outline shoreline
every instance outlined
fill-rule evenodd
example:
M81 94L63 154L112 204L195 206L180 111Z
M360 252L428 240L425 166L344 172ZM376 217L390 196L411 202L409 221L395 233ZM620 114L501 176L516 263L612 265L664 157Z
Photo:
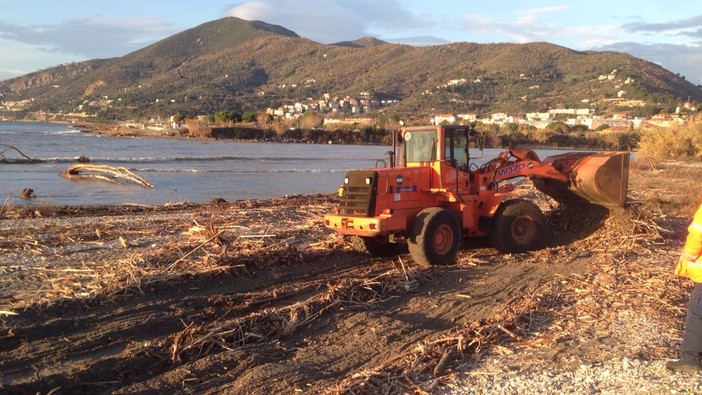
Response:
M176 212L183 210L194 210L221 207L254 207L281 204L285 205L295 202L306 204L313 202L325 202L330 203L336 201L336 193L317 193L306 195L295 195L262 199L240 199L228 201L221 198L215 198L207 202L168 202L160 204L140 204L136 203L81 205L39 205L35 206L21 205L0 205L0 221L7 220L42 218L55 218L89 216L140 215L144 214Z
M275 139L226 137L226 134L206 137L193 135L182 130L178 131L171 129L156 130L147 128L126 127L118 125L94 122L50 121L31 121L23 120L14 122L40 122L70 125L82 133L98 135L105 135L115 137L135 137L176 139L208 141L226 140L263 143L324 144L363 145L391 145L381 143L365 142L361 143L357 142L337 141L330 140L326 141L307 141L303 139L295 139L279 138ZM587 151L623 151L621 150L595 148L586 146L582 147L572 146L549 146L541 144L523 144L516 147L537 150ZM255 127L248 125L232 125L228 126L216 125L210 125L210 129L255 129L264 133L266 129ZM487 149L507 149L507 145L499 146L483 147ZM630 153L636 153L636 150L629 150Z
M161 131L151 130L153 129L124 127L117 125L105 125L89 123L74 123L76 124L69 124L83 134L106 135L114 137L139 137L162 138L181 138L185 139L194 138L191 136L183 136L173 132L166 134Z

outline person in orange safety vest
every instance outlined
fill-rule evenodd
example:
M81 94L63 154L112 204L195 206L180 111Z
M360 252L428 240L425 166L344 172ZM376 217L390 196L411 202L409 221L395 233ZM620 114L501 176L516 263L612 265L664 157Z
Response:
M702 205L697 209L692 222L688 228L688 234L682 252L675 269L675 274L681 276L689 278L695 283L688 303L683 340L680 349L680 360L671 361L666 364L667 369L678 372L696 373L702 371L702 248Z

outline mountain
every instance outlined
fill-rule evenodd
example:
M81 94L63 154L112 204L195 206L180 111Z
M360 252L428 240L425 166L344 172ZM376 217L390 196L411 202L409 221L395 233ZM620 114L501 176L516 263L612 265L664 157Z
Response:
M106 118L125 119L169 115L179 111L192 114L209 114L224 110L258 110L322 97L326 93L339 97L352 96L365 92L378 99L392 99L394 104L385 110L403 115L420 115L444 112L485 114L492 112L521 113L565 106L572 108L589 107L604 111L635 111L669 109L686 100L702 101L702 89L653 63L623 53L578 51L547 43L511 44L479 44L466 42L420 47L389 43L369 37L353 41L326 45L308 40L283 27L260 22L227 17L189 29L119 58L92 60L61 65L0 82L0 116L20 118L29 113L70 114L82 113Z
M388 43L373 37L364 37L353 41L348 41L338 42L330 45L351 47L352 48L368 48L386 44Z

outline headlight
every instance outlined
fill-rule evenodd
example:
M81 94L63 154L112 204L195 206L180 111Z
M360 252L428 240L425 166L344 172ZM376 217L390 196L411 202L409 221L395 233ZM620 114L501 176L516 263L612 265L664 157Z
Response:
M372 179L371 177L367 177L365 180L366 185L371 185Z
M346 177L344 179L344 184L348 184L349 183L349 179L350 178Z

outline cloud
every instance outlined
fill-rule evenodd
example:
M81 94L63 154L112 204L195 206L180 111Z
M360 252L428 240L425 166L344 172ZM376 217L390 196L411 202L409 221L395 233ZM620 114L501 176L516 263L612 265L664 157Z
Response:
M20 75L26 74L25 70L14 69L0 68L0 81L13 78Z
M405 44L417 46L423 46L436 45L447 44L451 41L438 37L434 36L410 36L408 37L400 37L384 39L384 41L391 43L400 44Z
M34 45L30 45L0 38L0 80L4 80L28 73L37 69L36 64L44 66L54 65L74 61L75 57L71 55L63 55L45 51Z
M603 50L623 52L628 53L634 56L650 61L659 65L674 73L678 73L686 78L690 82L696 85L702 84L702 72L698 65L702 63L702 52L700 49L702 42L694 43L690 45L660 44L646 44L631 42L620 42L598 48L596 50Z
M695 84L702 84L702 72L699 67L702 62L702 41L673 43L637 42L643 32L648 40L669 40L671 35L691 37L702 40L702 16L659 24L633 23L622 25L605 24L601 25L580 25L574 24L564 25L542 21L541 17L545 14L566 11L567 7L552 7L521 10L515 12L511 19L496 20L487 15L464 15L462 25L462 29L473 34L479 42L492 42L501 41L522 42L545 41L567 46L574 49L582 50L591 49L624 52L658 64L674 73L679 73ZM667 37L653 34L670 32Z
M665 23L650 23L636 22L623 25L623 27L627 32L636 33L644 32L655 33L659 33L684 30L682 29L694 28L702 28L702 15L698 15L690 18L667 22ZM697 30L698 37L701 30Z
M472 34L476 42L511 42L522 43L544 41L566 46L575 49L589 49L594 46L610 44L621 40L621 29L618 25L606 24L598 25L588 24L562 23L562 19L570 20L567 15L552 15L562 13L573 13L572 6L559 5L546 7L517 10L510 14L503 14L500 20L485 14L467 14L463 16L459 25L459 29Z
M69 20L56 24L51 24L28 26L14 24L0 21L0 39L4 39L36 46L44 51L65 54L69 54L89 58L105 58L119 56L138 49L155 41L159 38L174 33L173 29L162 22L143 18L132 18L117 20L111 20L99 18L86 18Z
M702 28L701 28L694 31L689 31L685 33L685 35L690 37L702 39Z
M516 19L508 20L495 20L488 15L476 14L464 15L462 22L462 30L478 35L485 35L491 38L487 40L475 40L479 41L506 41L522 43L538 41L545 41L554 43L559 42L564 45L578 49L584 49L596 45L603 45L617 41L617 31L621 30L615 25L601 25L597 26L587 25L570 25L564 26L559 24L543 22L537 17L546 10L540 9L538 10L526 10L518 12ZM553 12L565 9L561 7L554 7L548 11Z
M283 26L296 32L300 36L324 43L330 43L355 39L370 35L377 30L390 33L394 31L407 30L407 27L425 25L427 22L418 18L404 8L399 0L388 0L379 2L375 0L330 0L308 1L302 2L298 0L260 0L241 3L230 8L226 14L248 20L259 20Z

